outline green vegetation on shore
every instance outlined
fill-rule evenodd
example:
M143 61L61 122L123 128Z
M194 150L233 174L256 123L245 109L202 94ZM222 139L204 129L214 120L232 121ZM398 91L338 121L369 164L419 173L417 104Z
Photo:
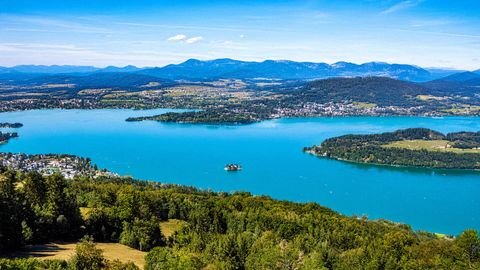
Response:
M408 226L382 220L370 221L365 218L347 217L313 203L306 204L275 200L267 197L251 195L247 193L215 193L187 187L163 185L158 183L136 181L124 178L107 177L95 179L83 177L68 181L58 175L44 177L36 173L24 174L3 170L0 174L0 252L14 251L24 245L60 241L75 240L87 235L100 242L119 242L140 250L149 251L145 261L145 269L469 269L478 269L480 265L480 240L476 231L467 230L454 239L438 237L433 233L414 232ZM91 238L86 238L77 249L76 254L68 263L63 261L42 261L34 259L0 259L0 269L64 269L67 265L71 269L135 269L133 265L127 265L106 263L91 242Z
M476 170L480 169L480 132L462 132L450 133L445 135L439 132L428 129L420 128L412 128L388 133L365 135L348 135L326 139L320 146L306 147L304 151L320 156L341 160L356 162L400 166L407 166L424 167L444 169L467 169Z

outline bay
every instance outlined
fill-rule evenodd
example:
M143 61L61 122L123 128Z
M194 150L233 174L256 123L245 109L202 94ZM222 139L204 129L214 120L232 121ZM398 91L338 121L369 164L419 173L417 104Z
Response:
M361 165L319 158L303 153L302 147L317 144L329 137L352 133L358 134L375 133L411 127L427 127L443 132L480 130L480 117L446 117L440 118L418 117L354 117L277 119L244 126L227 126L180 124L168 124L150 121L140 122L125 122L126 117L151 115L173 110L161 109L144 111L104 109L100 110L38 110L0 113L0 122L21 122L25 126L17 130L20 137L0 146L0 152L39 154L44 153L63 153L89 157L100 167L139 179L186 185L217 191L247 191L257 195L268 195L274 198L302 202L315 202L346 215L365 215L372 219L381 218L409 224L415 229L451 234L457 234L467 228L480 229L480 172L453 171ZM240 163L244 169L239 172L226 172L223 168L226 163Z

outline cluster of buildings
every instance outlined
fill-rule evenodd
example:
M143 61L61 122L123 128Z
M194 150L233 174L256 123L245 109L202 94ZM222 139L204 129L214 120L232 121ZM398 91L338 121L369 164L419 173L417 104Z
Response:
M13 99L3 100L0 96L0 112L11 111L27 110L40 109L52 109L56 108L73 109L92 109L98 107L98 102L94 100L76 98L68 99L31 98L27 98Z
M40 173L43 175L51 175L55 173L59 173L67 179L72 179L77 176L88 176L92 177L107 176L118 176L117 174L104 170L100 170L94 165L92 165L90 159L86 158L83 158L71 155L55 155L51 154L47 155L32 155L22 154L0 153L0 166L10 169L25 172L31 172L35 171Z
M415 115L424 114L421 112L425 109L421 106L417 107L408 107L388 106L378 107L380 106L363 107L353 103L336 103L332 102L324 103L316 103L308 102L299 106L290 108L290 107L277 108L271 116L274 118L278 118L287 116L341 116L364 115L376 116L391 115Z

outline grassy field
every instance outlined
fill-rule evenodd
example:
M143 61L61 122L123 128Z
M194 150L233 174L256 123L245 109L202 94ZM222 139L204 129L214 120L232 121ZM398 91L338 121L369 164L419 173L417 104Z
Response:
M46 244L26 246L22 251L15 252L10 256L20 258L33 257L41 259L53 259L68 260L74 254L76 243L59 243L55 242ZM139 267L143 269L145 263L144 258L147 253L116 243L96 243L96 247L102 250L105 258L109 260L114 260L116 259L124 263L131 261Z
M453 106L452 108L444 110L445 112L455 114L470 114L479 113L480 111L480 106L461 105L457 106Z
M360 108L365 109L369 109L373 108L377 106L375 103L361 102L353 102L353 104Z
M169 219L171 220L165 221L160 223L160 227L163 234L167 238L171 236L174 232L182 228L185 224L185 222L180 220L173 219Z
M446 97L442 97L430 95L417 95L416 98L422 101L439 101L448 99Z
M404 140L402 141L398 141L392 142L382 146L388 148L392 147L395 148L403 148L413 150L420 150L424 149L430 151L452 152L455 153L480 153L480 149L462 149L450 147L452 143L446 140Z
M19 258L35 257L41 259L52 259L69 260L74 253L76 244L75 242L71 243L54 242L46 244L26 246L23 250L11 254L10 257ZM142 269L143 269L145 263L144 258L147 253L126 246L118 243L96 243L96 247L102 250L105 258L109 260L118 260L125 263L130 261L134 263ZM167 238L185 225L184 221L173 219L159 223L162 232ZM89 215L91 210L90 208L81 208L81 212L84 217Z

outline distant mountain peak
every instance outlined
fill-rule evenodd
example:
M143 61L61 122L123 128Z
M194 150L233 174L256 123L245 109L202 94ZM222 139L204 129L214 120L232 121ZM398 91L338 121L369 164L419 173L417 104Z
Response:
M349 62L344 61L341 61L331 64L331 67L336 68L344 68L353 66L357 66L356 64Z
M141 69L133 65L126 65L128 66L120 67L112 66L108 66L98 71L103 72L134 72L139 70Z
M369 61L371 62L367 62L362 65L388 65L388 63L387 62L377 61Z
M201 65L209 61L204 61L192 58L191 58L177 65L173 64L167 66L188 66L197 65Z
M466 82L475 79L480 79L480 74L478 74L475 72L466 71L466 72L455 73L455 74L445 77L439 80L441 80L451 82Z

